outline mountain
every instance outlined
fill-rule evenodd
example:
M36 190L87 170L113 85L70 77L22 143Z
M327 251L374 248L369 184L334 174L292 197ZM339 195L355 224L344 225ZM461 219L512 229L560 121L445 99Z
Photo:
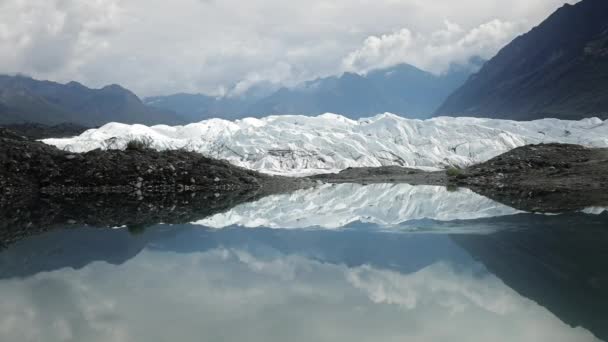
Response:
M389 112L412 118L424 118L429 117L443 100L469 77L470 71L464 68L453 68L446 74L437 76L407 64L402 64L394 67L373 71L365 75L346 73L341 76L324 78L309 82L293 89L283 89L258 103L249 111L256 113L265 113L270 114L289 113L315 115L329 112L342 114L350 118L356 119L380 113Z
M453 93L437 111L436 115L459 115L527 120L551 117L563 119L576 119L595 116L608 119L608 19L608 0L584 0L574 5L564 5L538 26L511 42L489 61L459 89Z
M90 89L76 82L63 84L47 81L40 81L28 77L0 75L0 124L20 123L29 122L53 125L67 122L92 127L115 121L127 123L156 124L177 124L185 122L182 118L176 114L169 111L146 106L134 93L118 85L112 85L99 89Z
M148 98L144 100L146 104L159 108L173 111L194 121L217 117L231 120L244 117L258 117L275 114L292 114L315 115L326 113L339 113L354 119L370 116L380 113L389 112L413 118L422 118L429 117L447 96L466 81L474 69L484 62L474 58L470 63L471 67L453 67L443 75L438 76L406 64L402 64L389 68L373 71L365 75L345 73L340 76L332 76L309 81L292 88L281 88L266 96L254 96L247 94L233 98L229 97L217 98L204 95L178 94L169 96Z
M197 122L206 119L216 117L232 120L242 118L247 107L253 102L245 98L241 98L215 97L202 94L195 94L179 93L171 95L151 97L144 99L144 103L148 106L162 110L175 112L189 122Z

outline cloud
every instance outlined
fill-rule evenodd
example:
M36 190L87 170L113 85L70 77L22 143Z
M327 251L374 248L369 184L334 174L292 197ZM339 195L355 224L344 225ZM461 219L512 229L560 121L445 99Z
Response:
M233 88L226 95L235 96L242 95L255 85L265 82L276 85L287 82L298 78L294 76L294 67L290 64L283 62L278 62L277 64L263 70L248 72L243 79L237 82Z
M473 50L488 55L497 49L497 45L532 27L562 4L565 0L516 0L507 2L496 0L461 0L456 6L453 0L420 1L416 0L333 0L295 0L287 2L283 0L100 0L0 0L0 72L10 73L23 72L39 78L63 81L75 80L91 86L119 83L142 95L154 95L182 91L220 94L230 88L239 93L260 82L289 85L305 80L338 73L345 68L362 70L398 62L406 46L425 48L411 59L419 65L441 70L450 58L461 59ZM377 51L388 54L374 56L373 44L379 45Z
M444 29L433 32L427 35L414 33L406 28L393 33L380 36L370 36L364 42L362 47L352 52L341 62L344 70L364 73L373 69L384 68L403 63L408 63L424 70L439 74L447 71L452 64L467 64L471 57L481 57L488 60L495 55L497 51L507 44L517 35L525 31L525 25L509 22L504 22L496 19L483 24L468 31L456 24L446 21Z
M4 72L13 72L17 71L34 74L51 74L64 71L72 65L76 65L81 57L94 53L98 48L103 47L103 37L115 33L119 28L119 21L120 9L116 2L105 0L84 2L53 0L32 0L30 1L3 1L0 5L0 63Z

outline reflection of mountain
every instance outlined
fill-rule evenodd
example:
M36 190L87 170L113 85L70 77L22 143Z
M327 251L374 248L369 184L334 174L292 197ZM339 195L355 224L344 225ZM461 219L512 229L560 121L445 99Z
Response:
M79 270L61 269L26 277L0 280L0 321L2 340L13 341L154 341L200 341L202 335L205 341L352 341L449 341L536 342L540 341L571 342L598 342L586 329L571 328L549 312L511 289L463 252L447 253L437 262L430 258L422 258L415 272L389 270L371 265L348 266L297 254L298 247L286 255L273 248L279 242L243 240L236 231L238 243L232 244L222 229L221 245L200 252L184 253L146 249L136 257L118 266L96 261ZM445 236L431 236L440 243L415 245L421 236L415 234L413 243L400 247L400 240L391 245L381 239L365 241L381 254L384 246L396 246L401 257L393 264L434 253L432 246L458 252L458 247ZM324 232L348 241L351 232ZM390 267L391 253L379 258ZM461 255L464 263L456 268L452 259L457 263ZM299 233L290 240L297 246Z
M501 279L510 287L548 309L565 322L573 326L581 326L588 329L601 339L608 340L608 233L608 215L590 216L581 215L541 216L530 222L528 217L522 215L520 219L528 229L518 230L501 230L496 233L487 235L454 235L452 239L485 265L489 271ZM516 226L516 218L500 219L488 219L488 225L496 221Z
M410 273L442 260L448 260L457 265L471 259L444 235L400 234L381 234L365 231L334 232L330 231L256 229L234 229L212 230L189 225L168 226L160 225L152 227L137 235L130 235L126 229L108 230L87 228L59 230L18 242L0 254L0 278L21 277L68 267L78 269L96 261L103 261L113 264L122 264L137 255L144 249L185 253L203 252L219 248L236 249L264 257L274 257L278 255L297 255L333 264L343 264L351 267L370 265L383 269L389 269L404 273Z
M74 228L53 231L26 239L19 242L0 253L0 278L24 277L47 271L51 271L68 267L75 269L80 269L95 261L102 261L116 265L121 264L139 254L149 243L153 234L132 236L127 229L112 230L108 229L86 228Z

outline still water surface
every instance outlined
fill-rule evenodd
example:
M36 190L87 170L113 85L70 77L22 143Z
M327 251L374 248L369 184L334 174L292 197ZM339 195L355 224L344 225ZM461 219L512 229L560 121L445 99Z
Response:
M0 341L334 341L608 341L608 214L599 209L558 215L539 215L517 211L471 193L447 191L432 187L376 185L327 188L320 192L302 192L271 197L252 203L247 203L198 222L182 225L156 225L140 230L75 227L54 230L18 241L0 252Z

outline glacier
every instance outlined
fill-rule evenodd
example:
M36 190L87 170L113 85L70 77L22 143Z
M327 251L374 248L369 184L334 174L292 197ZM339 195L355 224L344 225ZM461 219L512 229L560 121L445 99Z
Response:
M380 114L370 118L352 120L340 115L328 113L317 116L288 115L270 116L259 119L249 118L234 121L212 119L181 126L171 126L163 125L151 126L110 123L98 128L88 130L77 137L58 139L46 139L42 141L71 152L84 152L99 148L104 149L124 149L128 141L137 139L150 141L151 147L159 150L174 149L184 149L199 152L210 157L226 160L238 166L272 174L301 175L335 172L351 167L372 167L394 165L429 170L437 170L452 166L464 166L485 161L522 145L554 142L578 144L590 147L608 147L608 123L597 118L592 118L575 121L548 119L524 122L506 120L459 117L441 117L424 120L408 119L389 113Z
M452 191L440 186L414 186L407 184L374 184L370 185L350 184L325 184L314 188L299 190L293 193L268 196L257 201L239 205L223 213L217 214L193 223L212 228L223 228L233 226L252 228L261 227L279 229L308 229L312 228L331 229L340 229L352 223L359 222L370 224L374 229L394 231L403 229L399 225L408 221L427 219L442 221L469 220L518 214L522 212L477 194L469 189L460 189Z

